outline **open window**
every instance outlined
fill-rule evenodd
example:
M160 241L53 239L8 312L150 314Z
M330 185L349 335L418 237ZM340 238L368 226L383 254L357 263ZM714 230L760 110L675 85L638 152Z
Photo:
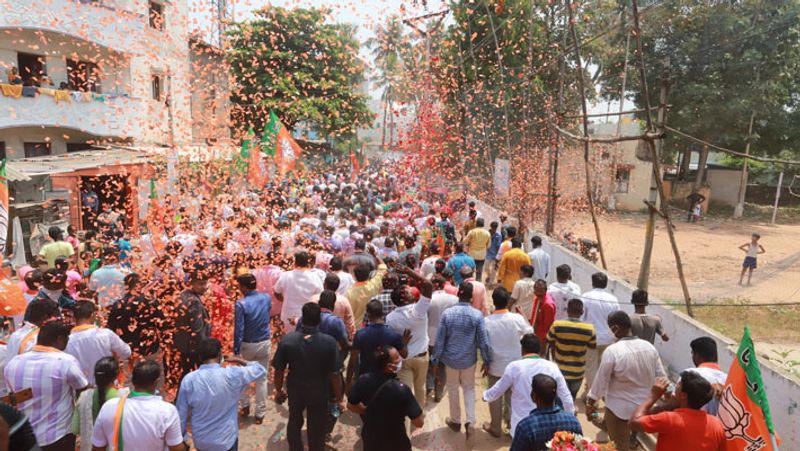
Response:
M148 2L149 18L149 26L152 28L160 31L164 31L165 20L164 9L164 5L158 2L152 0Z
M42 78L46 75L45 56L20 52L17 55L19 70L19 74L24 84L28 86L38 86L41 82Z
M164 92L163 91L164 87L163 82L163 75L159 74L153 74L151 77L151 91L152 99L158 101L162 101Z
M67 59L68 87L71 89L84 92L90 92L101 93L101 88L100 72L97 64L91 62Z
M24 147L25 157L28 158L34 157L47 156L51 155L51 144L48 142L25 142Z
M627 165L620 165L616 167L615 182L615 193L628 193L630 188L630 175L632 168Z

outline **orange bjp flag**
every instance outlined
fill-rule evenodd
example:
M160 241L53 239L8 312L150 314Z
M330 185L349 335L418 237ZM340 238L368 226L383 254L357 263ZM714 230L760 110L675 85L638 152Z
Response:
M267 169L265 164L261 155L261 152L257 147L250 150L250 153L248 161L248 181L251 188L262 190L266 184L267 180Z
M351 152L350 155L352 170L353 175L354 175L360 172L360 166L359 162L357 158L353 152Z
M302 153L302 149L293 138L286 127L281 125L278 132L275 147L275 161L280 175L284 175L289 172L295 170Z
M718 416L724 427L727 451L778 451L779 440L775 433L765 389L751 336L746 326L736 357L731 365L720 402Z

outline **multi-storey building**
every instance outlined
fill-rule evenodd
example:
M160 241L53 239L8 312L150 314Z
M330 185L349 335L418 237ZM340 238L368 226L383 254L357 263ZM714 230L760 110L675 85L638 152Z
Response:
M60 199L68 205L66 221L80 228L92 227L82 200L89 190L100 195L100 209L107 207L123 211L135 228L138 221L138 194L149 175L147 150L193 148L216 145L230 136L227 124L229 115L227 79L223 52L190 36L187 0L49 0L41 3L28 0L0 0L0 157L7 158L12 199L12 219L14 206L33 208L49 199ZM17 211L20 216L31 217L25 233L41 216ZM112 145L111 150L97 150L104 145Z

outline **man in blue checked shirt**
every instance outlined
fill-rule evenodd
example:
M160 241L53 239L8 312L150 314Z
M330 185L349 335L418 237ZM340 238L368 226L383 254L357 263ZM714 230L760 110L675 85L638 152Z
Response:
M457 432L460 430L461 422L459 391L459 384L463 392L466 415L465 431L468 438L474 435L475 413L475 368L477 361L477 352L479 348L483 359L482 374L487 375L491 358L488 333L485 324L483 314L472 306L473 284L464 281L459 287L458 295L459 303L449 308L442 313L436 338L432 361L435 363L442 362L445 366L450 413L450 417L445 420L448 427ZM438 364L433 370L437 371Z
M554 403L557 396L557 382L551 377L544 374L537 374L532 381L531 397L536 407L530 414L517 425L514 435L510 451L544 451L548 449L546 443L552 439L556 432L563 431L582 434L582 429L577 417L573 414L565 411L558 405Z
M237 281L243 297L235 302L234 353L249 361L255 361L261 364L264 368L268 368L269 363L270 339L270 319L271 299L268 294L256 292L256 279L253 274L247 273L238 276ZM256 381L255 399L255 424L261 424L266 413L266 406L268 394L267 385L267 377L265 375ZM241 415L245 417L249 416L250 410L250 398L249 394L241 393Z
M194 447L205 451L236 451L238 447L238 432L237 403L243 389L250 383L260 378L266 378L267 369L258 362L251 362L232 356L227 358L226 362L233 365L221 367L222 356L220 341L212 338L200 342L198 354L202 363L198 369L188 374L181 383L176 405L180 417L182 434L187 439L187 424L191 424Z

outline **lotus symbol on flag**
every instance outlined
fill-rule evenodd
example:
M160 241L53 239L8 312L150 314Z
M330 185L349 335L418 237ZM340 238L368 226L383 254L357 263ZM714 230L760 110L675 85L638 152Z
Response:
M746 451L756 451L760 450L766 446L766 442L763 437L754 438L750 437L746 431L750 423L751 414L745 411L744 405L735 395L729 385L725 390L721 399L718 413L718 417L722 423L724 428L725 434L727 440L732 440L740 438L748 443Z
M290 141L290 140L284 137L281 141L281 146L283 150L282 156L287 163L294 161L296 157Z

